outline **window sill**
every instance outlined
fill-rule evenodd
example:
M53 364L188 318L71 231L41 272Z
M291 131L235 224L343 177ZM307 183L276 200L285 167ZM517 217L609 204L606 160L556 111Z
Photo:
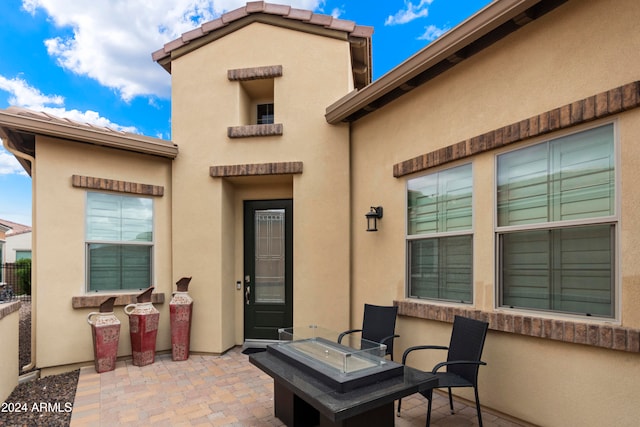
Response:
M605 324L590 323L567 320L557 320L540 317L533 315L525 315L502 312L488 312L460 307L439 305L411 300L394 301L394 305L398 306L398 314L423 319L452 323L455 315L463 316L489 322L489 329L497 331L564 342L636 353L640 352L640 329L635 329Z
M102 303L109 297L115 296L116 298L114 306L125 306L129 304L136 303L138 293L134 294L115 294L101 293L96 295L76 296L72 297L72 306L74 309L93 308L99 308ZM163 304L165 300L165 296L164 293L152 293L151 297L152 301L151 302L155 304Z
M283 134L283 125L279 123L277 124L271 124L249 125L228 127L228 138L240 138L270 136L279 136Z

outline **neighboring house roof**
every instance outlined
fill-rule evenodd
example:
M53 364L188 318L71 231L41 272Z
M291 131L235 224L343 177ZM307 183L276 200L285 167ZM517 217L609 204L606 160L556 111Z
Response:
M569 0L495 0L483 9L437 39L371 84L358 91L353 91L327 108L325 116L327 121L332 124L343 122L353 122L445 72L466 59L490 46L525 25L568 1Z
M141 153L174 159L178 153L178 147L170 141L154 138L132 133L118 131L105 127L101 127L57 117L43 112L39 112L17 107L10 107L5 110L0 110L0 138L7 140L10 146L30 156L35 158L35 137L39 135L46 136ZM18 158L24 169L31 175L31 165L29 161Z
M350 42L352 66L355 88L362 88L371 82L372 75L371 66L371 36L373 32L373 27L356 25L353 21L337 19L329 15L313 13L312 11L293 8L287 5L274 4L261 1L248 2L245 6L224 14L218 18L208 22L195 29L185 33L179 38L165 44L163 48L153 53L151 58L171 73L171 61L200 47L254 22L259 22L344 40Z
M29 226L2 219L0 219L0 231L3 227L9 230L6 233L6 237L8 237L26 233L31 232L32 228Z

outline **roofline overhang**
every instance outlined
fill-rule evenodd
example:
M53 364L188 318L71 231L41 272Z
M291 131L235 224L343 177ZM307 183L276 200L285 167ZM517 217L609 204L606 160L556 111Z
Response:
M5 110L0 112L0 136L11 141L13 133L23 133L35 135L52 137L66 140L91 144L173 159L177 157L178 148L175 144L171 144L164 140L96 127L89 125L82 125L69 121L69 124L56 120L33 117L39 113L35 113L31 115L14 114ZM11 143L14 147L18 148L19 144Z
M328 123L353 122L397 98L445 71L474 54L493 44L507 35L569 0L496 0L439 38L369 85L359 90L354 90L326 108L325 117ZM479 44L473 49L469 49L475 44Z
M162 48L152 53L152 60L156 62L171 74L173 61L203 46L226 36L253 23L260 23L336 39L348 42L350 46L354 86L359 89L369 84L372 80L371 57L371 36L373 32L373 27L358 25L351 21L334 18L328 15L316 14L310 11L292 8L286 5L273 4L261 1L248 2L245 6L226 13L219 17L183 34L178 38L165 44Z

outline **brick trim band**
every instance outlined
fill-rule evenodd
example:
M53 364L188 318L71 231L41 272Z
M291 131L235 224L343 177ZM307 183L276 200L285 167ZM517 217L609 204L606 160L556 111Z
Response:
M164 194L164 187L160 186L109 179L100 178L76 175L72 175L72 187L81 188L112 191L117 192L127 193L151 196L157 196L162 197Z
M497 331L576 344L580 344L609 349L636 353L640 352L640 330L636 329L617 326L596 324L565 320L555 320L533 316L498 312L487 312L459 307L449 307L421 302L407 301L394 301L394 305L398 307L398 314L423 319L452 323L455 315L463 316L489 322L489 329Z
M243 138L250 137L273 136L279 136L283 134L283 126L280 122L275 124L244 125L228 127L227 134L229 138Z
M263 79L267 79L277 77L281 77L283 73L283 69L282 65L274 65L270 66L266 66L249 68L228 70L227 74L230 81L241 81Z
M102 303L108 298L113 296L117 297L114 303L114 306L125 306L129 304L136 303L138 294L97 294L99 295L75 296L72 297L72 306L74 309L93 308L99 308ZM160 292L161 293L152 293L151 298L151 302L154 304L163 304L165 301L165 294Z
M210 175L213 177L230 177L253 176L274 175L297 174L301 174L303 170L303 162L280 162L278 163L246 164L214 166L210 167Z
M640 81L636 81L560 107L457 143L413 158L393 165L393 176L397 178L495 149L510 144L538 136L623 112L640 106Z

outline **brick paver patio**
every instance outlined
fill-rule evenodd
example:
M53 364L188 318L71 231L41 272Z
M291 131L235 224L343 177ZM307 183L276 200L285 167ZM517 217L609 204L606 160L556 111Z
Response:
M103 427L124 425L133 426L280 426L284 425L273 415L273 380L257 368L250 364L247 356L241 353L241 348L237 347L220 356L191 355L187 361L173 362L169 353L157 356L155 363L142 367L133 366L130 360L118 362L115 371L97 374L92 366L81 368L70 427L99 426ZM475 408L455 401L456 415L449 415L447 398L434 394L432 426L477 426ZM424 426L426 415L426 400L418 394L403 399L402 417L396 419L396 427ZM487 411L483 411L484 426L523 426L497 416Z

